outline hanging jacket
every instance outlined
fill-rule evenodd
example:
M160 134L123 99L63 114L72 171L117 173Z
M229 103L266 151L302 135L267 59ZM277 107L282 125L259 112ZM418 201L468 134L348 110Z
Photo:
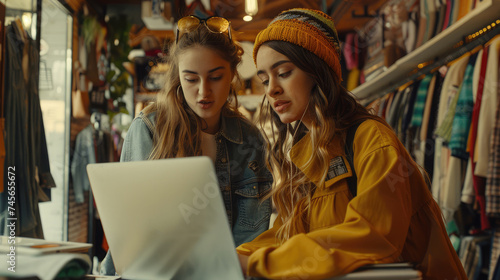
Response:
M8 212L8 192L0 193L0 234L8 235L7 218L17 217L16 236L21 236L37 238L43 238L43 233L38 202L50 200L50 188L55 187L54 179L51 175L39 96L38 91L38 67L39 53L35 41L21 33L13 23L6 28L5 57L5 69L10 70L5 72L5 98L4 102L5 122L5 169L15 168L15 213Z

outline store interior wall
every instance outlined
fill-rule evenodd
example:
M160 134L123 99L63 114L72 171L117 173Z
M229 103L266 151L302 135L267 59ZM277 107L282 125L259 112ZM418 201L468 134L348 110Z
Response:
M27 29L32 37L40 36L40 96L51 165L51 171L57 187L53 189L51 201L40 203L40 207L45 240L66 240L84 242L89 242L92 237L92 224L81 223L90 219L81 211L86 211L90 217L88 209L81 207L72 208L74 213L69 210L71 204L74 199L69 178L70 155L71 151L69 134L71 129L70 124L72 67L72 63L75 59L73 40L78 31L78 26L73 22L78 20L77 13L62 6L58 0L38 0L42 2L41 16L41 34L36 35L36 17L32 17L31 27ZM125 14L130 24L141 24L140 11L136 5L118 4L111 4L106 6L106 16L110 17ZM7 15L11 17L22 16L24 12L36 15L37 0L1 0L8 8ZM134 112L134 97L131 89L124 97L129 112ZM69 223L73 223L80 231L71 235L68 231ZM91 205L92 198L87 195L85 199L86 206ZM427 67L412 76L421 76ZM370 102L374 97L373 92L369 91ZM436 63L445 64L449 62L440 60ZM415 67L414 63L405 63L411 67ZM414 55L408 55L405 59L414 58ZM89 228L88 234L80 232ZM358 91L367 87L366 83L364 87L358 87ZM384 89L380 94L386 94L388 90ZM407 73L406 69L398 72ZM381 84L379 80L373 83ZM16 8L10 5L14 3ZM427 47L426 52L431 51ZM411 77L403 81L411 80Z

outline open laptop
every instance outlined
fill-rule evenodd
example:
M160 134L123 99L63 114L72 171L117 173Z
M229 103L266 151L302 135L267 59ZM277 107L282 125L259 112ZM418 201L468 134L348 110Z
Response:
M115 265L118 274L125 279L243 279L240 267L212 161L207 156L172 159L115 163L88 164L87 170L96 205Z

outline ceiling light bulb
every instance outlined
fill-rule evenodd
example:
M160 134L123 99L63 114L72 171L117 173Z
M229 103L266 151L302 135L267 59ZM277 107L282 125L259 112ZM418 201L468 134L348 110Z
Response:
M245 0L245 11L248 15L253 16L254 16L257 14L258 10L258 4L257 0Z
M29 13L23 13L22 15L22 19L23 27L27 29L31 27L32 17L31 19L31 14Z

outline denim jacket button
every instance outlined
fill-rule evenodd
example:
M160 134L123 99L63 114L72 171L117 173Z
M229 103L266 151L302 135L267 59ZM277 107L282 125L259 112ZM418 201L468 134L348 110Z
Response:
M222 163L226 163L227 159L226 161L226 158L222 158L221 161Z
M226 191L230 191L231 189L231 187L229 186L227 186L223 189Z
M253 186L253 189L257 189L257 186Z

